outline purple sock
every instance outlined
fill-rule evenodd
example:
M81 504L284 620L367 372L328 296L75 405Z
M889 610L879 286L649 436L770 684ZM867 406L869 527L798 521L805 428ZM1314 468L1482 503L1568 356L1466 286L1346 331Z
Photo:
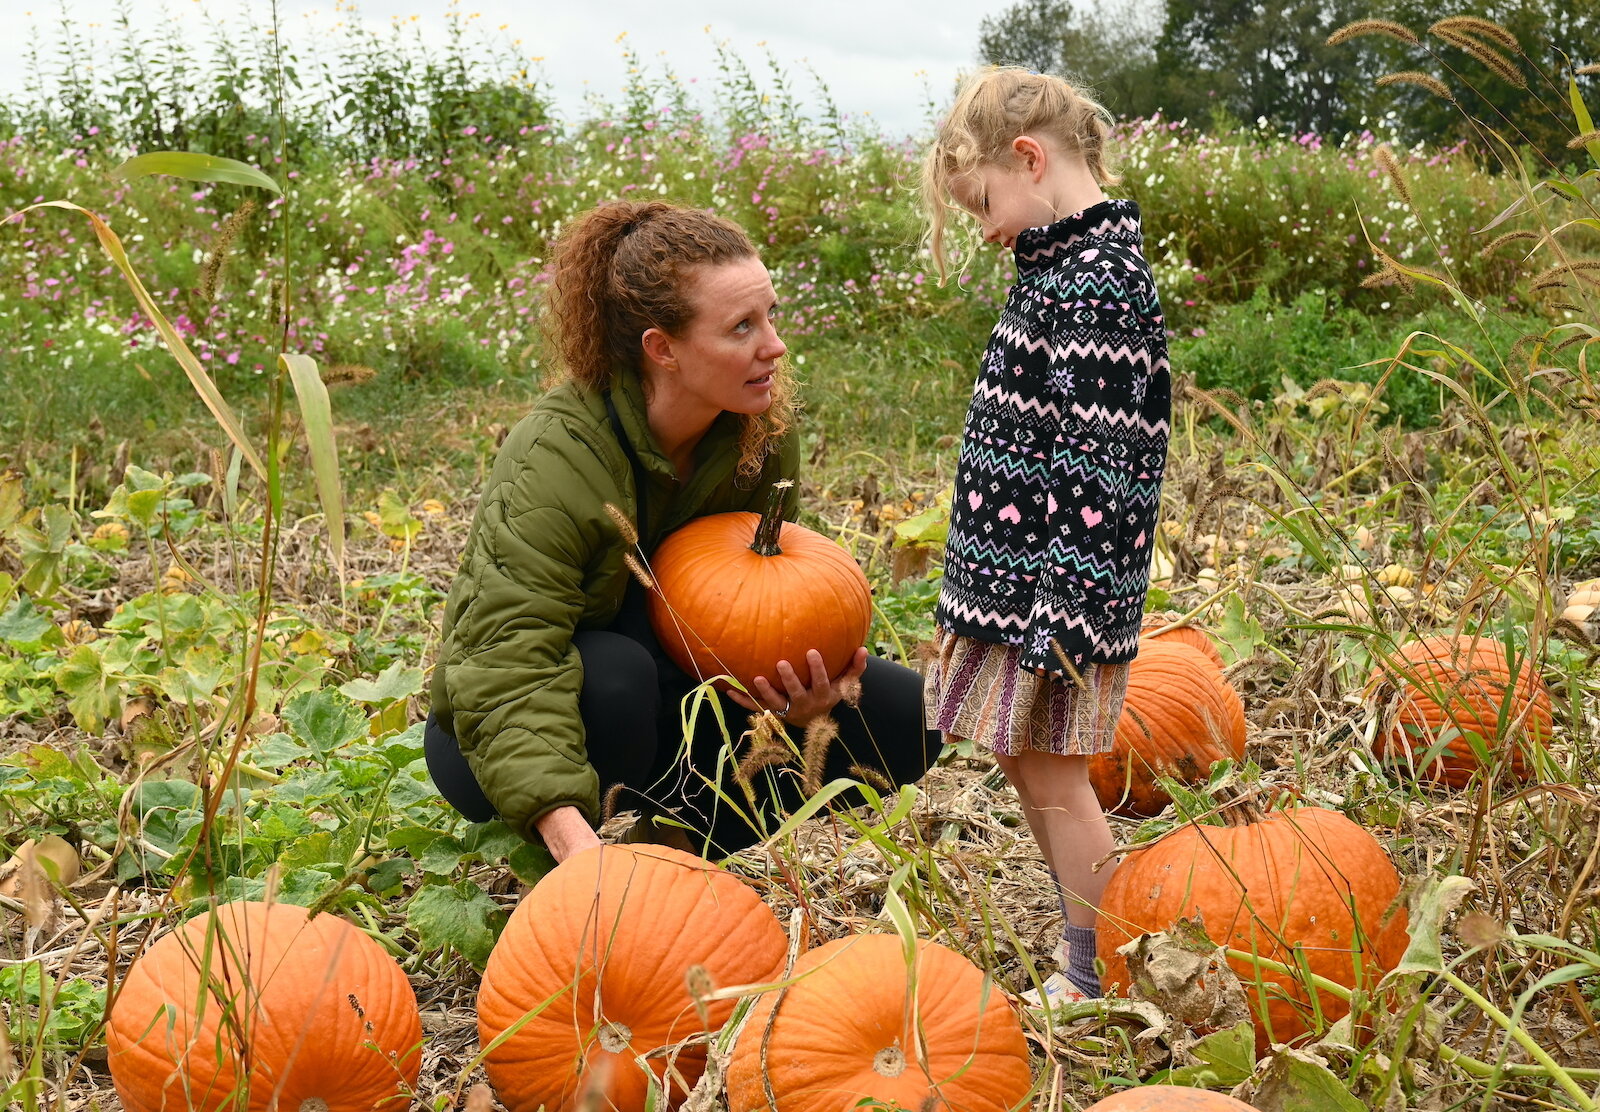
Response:
M1068 951L1068 962L1063 972L1086 997L1097 998L1102 995L1100 980L1095 964L1096 950L1096 932L1094 927L1079 927L1067 922L1064 935Z
M1058 898L1058 902L1064 921L1066 921L1068 916L1068 906L1064 890L1054 869L1050 870L1050 876Z

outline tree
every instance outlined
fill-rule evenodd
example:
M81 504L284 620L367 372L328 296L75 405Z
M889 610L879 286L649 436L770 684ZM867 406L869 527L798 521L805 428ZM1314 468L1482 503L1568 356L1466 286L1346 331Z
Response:
M1148 3L1113 3L1109 7L1097 0L1087 7L1076 7L1068 0L1021 0L997 16L986 17L980 25L979 56L985 63L1019 65L1039 72L1059 74L1094 93L1117 117L1145 116L1159 108L1153 76L1156 59L1152 44L1160 23L1159 10Z

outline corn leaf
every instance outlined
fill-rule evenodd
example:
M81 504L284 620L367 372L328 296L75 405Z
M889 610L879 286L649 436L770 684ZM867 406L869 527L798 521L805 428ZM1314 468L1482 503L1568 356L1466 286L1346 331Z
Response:
M279 362L289 375L297 396L304 425L318 495L327 523L333 560L342 577L344 563L345 533L337 453L328 394L314 360L307 355L280 353Z
M282 189L275 180L260 170L236 160L192 152L156 151L139 155L124 162L110 172L112 177L125 180L152 175L168 175L194 181L227 183L262 188L281 195Z
M204 403L243 457L259 475L265 478L266 468L261 458L250 444L236 415L224 399L207 371L160 309L133 269L120 239L104 220L89 210L69 201L46 201L22 209L15 216L23 216L39 208L52 207L78 212L88 218L104 251L125 278L141 309L156 328L170 352L185 372Z
M1594 131L1594 124L1575 79L1575 74L1569 73L1569 98L1579 134L1585 134ZM1584 145L1594 163L1600 167L1600 141L1592 141Z

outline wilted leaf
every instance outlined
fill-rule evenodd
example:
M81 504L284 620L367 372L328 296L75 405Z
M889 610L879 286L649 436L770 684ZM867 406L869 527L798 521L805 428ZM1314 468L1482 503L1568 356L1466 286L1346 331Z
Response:
M1246 610L1243 598L1238 593L1228 597L1224 605L1224 616L1217 632L1223 654L1230 664L1254 656L1258 649L1268 641L1263 628Z
M1152 1001L1187 1027L1214 1030L1252 1022L1250 1007L1238 977L1228 965L1220 948L1207 936L1200 922L1182 917L1169 931L1140 935L1117 950L1127 958L1133 996Z
M1411 893L1408 924L1409 944L1395 973L1440 973L1444 968L1441 940L1443 924L1447 917L1474 889L1473 881L1463 876L1452 875L1441 878L1429 878L1421 882Z
M423 671L419 668L409 667L397 659L386 668L373 680L359 678L348 681L338 689L341 693L358 702L374 706L382 706L420 693L423 689Z
M106 670L101 656L92 645L79 645L52 673L53 682L68 696L68 708L81 728L91 734L98 734L106 720L119 710L118 683Z
M409 542L424 529L423 522L412 515L407 507L392 490L385 490L379 495L378 514L381 531L386 535L397 540Z
M1310 1053L1294 1049L1282 1049L1269 1058L1254 1083L1249 1105L1259 1112L1368 1112L1366 1105L1351 1094L1346 1083L1330 1071L1322 1059Z
M480 969L486 963L506 914L483 890L467 880L455 885L429 884L419 889L407 904L407 917L411 926L416 929L426 950L434 950L448 946L459 952Z
M1187 1055L1196 1060L1196 1064L1182 1066L1171 1071L1167 1080L1170 1084L1232 1089L1250 1077L1256 1065L1255 1042L1255 1025L1247 1019L1229 1028L1212 1032L1187 1048Z

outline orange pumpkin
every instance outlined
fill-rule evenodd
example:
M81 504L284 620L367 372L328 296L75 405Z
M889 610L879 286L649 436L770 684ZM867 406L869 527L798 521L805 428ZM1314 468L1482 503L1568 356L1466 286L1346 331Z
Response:
M1251 1106L1225 1094L1197 1088L1155 1084L1122 1090L1090 1106L1085 1112L1252 1112Z
M866 578L852 556L835 542L805 527L781 520L782 490L775 490L766 513L725 513L696 518L672 533L659 545L650 561L656 589L649 593L649 616L659 641L680 669L703 680L726 673L752 693L754 677L763 675L781 692L782 686L775 669L779 660L788 660L803 678L810 676L804 654L813 647L821 653L829 677L839 676L865 641L871 618L871 593Z
M965 957L937 944L918 938L911 970L898 935L850 935L809 951L796 962L793 984L759 998L737 1040L728 1068L729 1112L831 1112L860 1107L919 1109L936 1107L954 1112L1009 1112L1029 1094L1032 1082L1028 1050L1018 1018L1001 990Z
M310 1110L352 1112L405 1106L418 1079L421 1061L421 1025L415 997L405 974L380 944L338 916L326 912L308 920L306 908L283 904L227 903L161 937L130 967L112 1003L107 1028L109 1071L127 1112L253 1112Z
M1090 758L1090 778L1104 809L1149 817L1159 813L1171 800L1155 781L1157 774L1190 781L1204 781L1216 760L1243 757L1246 740L1246 725L1242 701L1227 679L1197 650L1185 643L1165 638L1141 641L1138 657L1131 663L1125 705L1116 726L1112 751Z
M1141 637L1144 641L1174 641L1197 649L1221 670L1225 669L1225 662L1215 642L1199 627L1187 624L1172 626L1165 617L1159 614L1147 614L1142 622Z
M1222 946L1310 971L1346 987L1370 988L1401 959L1408 941L1404 909L1391 913L1400 891L1399 875L1373 835L1336 811L1297 805L1265 815L1248 802L1233 802L1222 809L1227 826L1187 824L1149 844L1134 848L1116 869L1103 895L1097 925L1097 956L1105 963L1104 986L1129 985L1128 966L1116 949L1141 934L1167 930L1180 918L1201 917L1207 936ZM1310 997L1296 977L1258 969L1246 959L1229 959L1243 982L1256 1017L1258 1051L1309 1031ZM1347 1003L1324 991L1318 994L1322 1015L1329 1023L1348 1013Z
M1374 753L1420 776L1461 789L1483 767L1467 734L1481 738L1491 756L1518 783L1530 777L1527 754L1522 744L1504 745L1506 737L1516 733L1540 740L1551 734L1553 715L1550 692L1525 658L1521 660L1514 686L1504 648L1491 639L1445 635L1406 643L1395 658L1380 663L1369 676L1367 692L1385 707L1399 699L1391 723L1374 737ZM1416 765L1443 738L1445 747L1423 768Z
M633 1112L645 1106L650 1073L665 1081L675 1105L705 1070L704 1044L663 1054L663 1049L724 1024L733 1009L733 1000L708 1001L702 1015L690 990L691 981L702 989L777 980L783 969L788 940L773 913L742 880L698 857L662 845L605 845L574 855L548 874L517 906L488 962L478 996L480 1042L487 1050L484 1067L503 1104L513 1112L605 1108Z

